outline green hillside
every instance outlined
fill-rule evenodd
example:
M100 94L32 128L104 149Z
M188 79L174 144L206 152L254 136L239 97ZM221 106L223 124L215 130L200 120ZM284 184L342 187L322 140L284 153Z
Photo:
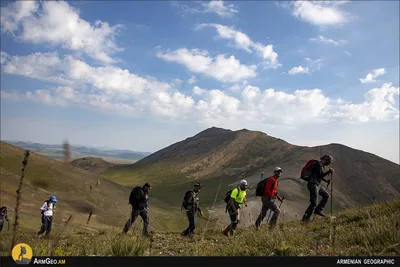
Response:
M41 223L41 218L39 208L43 202L51 195L56 194L58 201L55 212L54 229L60 228L72 214L73 218L70 223L73 229L77 231L87 230L96 232L111 227L117 227L122 228L130 214L130 207L128 201L130 190L109 180L101 178L97 175L81 169L35 153L31 153L25 175L22 191L20 211L20 228L34 229L39 230ZM1 142L1 159L0 164L1 192L0 205L8 207L10 219L14 220L14 209L16 202L16 191L18 186L24 153L23 149ZM176 230L183 229L187 224L185 214L180 210L180 206L171 206L152 197L149 203L151 210L150 217L153 221L151 228L161 230ZM86 223L91 210L93 214L89 224ZM99 188L95 189L99 181Z

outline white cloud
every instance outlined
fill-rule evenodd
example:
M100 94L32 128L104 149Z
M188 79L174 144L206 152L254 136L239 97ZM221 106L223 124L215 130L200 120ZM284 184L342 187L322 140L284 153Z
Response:
M206 91L206 90L201 88L197 86L195 86L192 91L194 91L192 92L196 95L203 95Z
M60 58L59 58L57 53L42 53L38 52L27 56L15 56L11 57L6 53L2 51L1 54L2 60L2 64L1 69L3 73L26 76L27 77L39 79L52 82L67 84L72 83L65 76L61 71L63 70L65 66Z
M338 106L335 116L346 117L350 120L355 121L368 122L366 121L377 120L377 121L399 119L399 87L395 87L390 83L385 83L379 88L375 88L369 91L365 95L365 100L363 103L357 104L348 103L343 105Z
M69 50L76 51L81 51L94 58L102 62L109 63L116 62L111 56L114 52L123 50L115 44L115 37L123 25L119 25L110 26L107 22L97 21L92 25L80 17L79 11L72 7L67 2L61 1L44 1L40 5L36 2L30 1L18 1L1 8L1 28L2 32L10 33L17 36L20 41L36 44L49 44L62 47ZM22 28L21 32L18 28Z
M78 59L68 56L61 59L54 54L43 54L37 53L24 57L10 57L3 67L11 73L22 75L44 80L52 79L56 82L62 83L61 79L54 79L59 76L75 84L86 84L81 87L64 86L27 92L7 91L1 91L1 98L25 101L35 101L51 105L66 106L79 106L109 113L114 113L124 116L135 116L161 118L183 121L195 121L203 125L221 124L238 125L244 121L260 124L298 125L310 123L318 123L332 121L353 121L362 122L374 120L392 120L398 118L399 114L398 104L399 88L395 88L391 83L384 83L381 88L374 88L365 94L365 101L360 103L353 103L341 99L333 100L326 96L321 89L303 89L290 92L278 91L272 88L264 89L250 85L245 81L236 84L227 91L216 89L208 90L195 86L191 92L199 97L196 101L189 95L178 91L168 84L151 77L141 77L126 70L111 66L103 67L94 67ZM235 96L230 95L231 91L241 92ZM28 68L31 61L35 68Z
M386 72L384 68L379 68L381 69L375 69L372 73L368 73L365 78L361 78L359 79L361 83L371 83L376 82L375 78L376 78L385 74Z
M301 66L294 67L288 71L289 76L290 75L303 74L308 74L309 72L309 71L308 67L305 67L305 68L300 65Z
M197 82L197 80L195 76L190 76L192 77L188 80L188 84L193 84Z
M225 6L224 1L211 0L213 1L211 1L207 3L202 3L202 5L204 8L204 12L207 13L215 13L224 18L225 17L231 17L236 13L238 13L238 11L233 4L226 5Z
M249 66L241 64L233 55L228 58L221 54L213 58L211 57L207 51L203 51L196 49L189 50L185 48L181 48L172 52L161 52L157 53L157 56L162 59L169 62L176 62L182 64L192 72L197 73L201 73L214 78L223 82L235 82L256 76L256 66L254 65Z
M340 40L336 41L332 39L330 39L320 35L321 36L319 36L315 38L312 38L309 40L323 44L328 44L339 45L347 43L347 41L345 40Z
M266 45L252 41L249 36L231 27L219 24L200 24L195 27L196 31L197 30L207 27L213 27L217 30L218 34L218 38L226 39L234 41L234 46L239 49L243 49L249 53L255 52L261 57L268 62L268 66L272 68L276 68L276 67L280 66L278 59L277 60L278 55L273 49L272 45Z
M349 16L346 12L342 11L339 7L339 3L334 3L337 1L295 1L290 4L292 11L293 16L303 21L314 25L323 26L327 26L340 25L345 23L349 20ZM341 1L340 4L346 3L346 1Z
M234 16L238 11L235 6L234 4L230 4L226 5L223 1L216 0L212 0L212 1L205 3L204 2L199 5L193 7L189 7L189 6L179 1L171 1L172 5L177 7L181 9L184 13L214 13L223 18L230 18Z
M183 82L184 81L178 78L177 78L175 79L174 79L172 83L176 86L180 86Z
M2 51L0 53L0 61L1 65L5 64L10 58L10 56L6 53Z

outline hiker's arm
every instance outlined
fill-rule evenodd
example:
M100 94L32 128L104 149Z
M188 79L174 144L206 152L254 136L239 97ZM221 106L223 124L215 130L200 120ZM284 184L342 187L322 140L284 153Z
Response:
M234 197L233 199L231 196L228 206L229 209L231 207L234 212L238 211L237 210L236 208L235 201L236 201Z
M282 198L276 191L275 196L279 199L277 200L282 201Z
M48 210L46 202L45 204L44 202L40 209L42 211L47 211Z

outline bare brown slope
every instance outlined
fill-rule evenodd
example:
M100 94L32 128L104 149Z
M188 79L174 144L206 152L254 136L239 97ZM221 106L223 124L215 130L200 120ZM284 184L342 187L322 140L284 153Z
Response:
M101 173L110 167L114 166L116 164L113 164L102 159L103 158L89 157L85 157L83 158L79 158L69 162L70 165L83 169L90 172L98 174Z
M301 169L309 159L318 159L322 155L327 153L332 154L335 159L331 167L335 169L334 185L336 205L345 208L360 204L372 203L374 199L378 201L392 199L400 199L399 179L400 175L400 166L370 153L337 144L315 147L304 147L292 145L280 139L275 138L261 132L244 130L232 131L213 127L194 136L163 149L147 157L132 165L112 168L105 172L104 176L124 185L128 185L138 181L150 181L156 185L154 193L165 194L160 198L171 203L178 203L181 198L172 200L175 194L170 192L182 191L190 185L194 179L201 180L207 184L207 189L203 193L205 202L212 203L220 181L222 185L219 195L223 194L227 186L234 186L240 179L245 178L254 186L259 179L261 171L270 176L275 165L283 168L284 174L280 187L286 195L293 195L293 202L305 200L305 206L307 202L307 191L304 184L298 179ZM292 182L284 180L292 177ZM302 200L294 196L303 196ZM251 191L248 196L255 195ZM222 200L221 195L217 199Z

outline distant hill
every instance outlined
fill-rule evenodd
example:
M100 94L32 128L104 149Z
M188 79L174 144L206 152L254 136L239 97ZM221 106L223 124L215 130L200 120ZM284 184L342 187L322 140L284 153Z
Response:
M70 215L73 216L67 230L72 229L76 232L83 231L95 232L105 228L115 227L120 231L130 214L131 210L128 201L131 188L126 188L96 174L68 164L31 152L25 174L21 197L20 229L28 229L37 232L41 224L41 220L39 208L49 196L55 194L58 200L54 218L53 227L54 231L59 232ZM0 141L0 205L8 207L10 219L14 220L14 209L16 201L16 191L19 183L24 152L22 148L11 145ZM186 225L186 219L178 208L173 209L153 197L150 201L152 219L163 215L167 220L152 220L151 229L164 230L179 230ZM91 210L93 214L89 224L86 223ZM136 225L140 227L140 219Z
M100 173L104 171L108 168L115 165L102 159L103 158L88 157L84 157L86 158L79 158L69 162L70 165L86 170L90 172L99 174Z
M308 202L308 192L304 183L298 179L301 169L309 159L318 159L321 155L329 153L335 158L331 167L335 168L334 185L334 209L339 210L359 205L363 205L378 201L400 199L400 165L366 152L338 144L332 144L314 147L296 146L261 132L245 130L234 131L212 127L194 136L171 145L144 158L133 164L112 167L103 173L103 176L126 186L139 182L150 181L154 186L153 193L163 196L162 200L172 204L179 205L182 192L192 187L193 181L201 181L205 186L202 192L202 202L210 207L214 205L214 199L218 200L213 211L217 214L225 208L221 203L224 193L241 179L246 178L253 188L259 180L261 172L271 176L274 166L280 166L283 170L283 175L280 181L279 191L287 197L285 207L293 217L302 215ZM259 212L259 200L254 198L254 188L249 191L249 198L254 201L248 209L252 216Z
M86 157L95 157L115 159L119 163L132 163L145 157L152 153L146 152L142 152L127 150L123 150L108 148L97 148L75 145L70 145L71 155L72 160L79 158ZM63 150L63 144L57 145L36 143L20 141L3 141L5 142L26 149L28 149L34 152L56 159L64 159Z

